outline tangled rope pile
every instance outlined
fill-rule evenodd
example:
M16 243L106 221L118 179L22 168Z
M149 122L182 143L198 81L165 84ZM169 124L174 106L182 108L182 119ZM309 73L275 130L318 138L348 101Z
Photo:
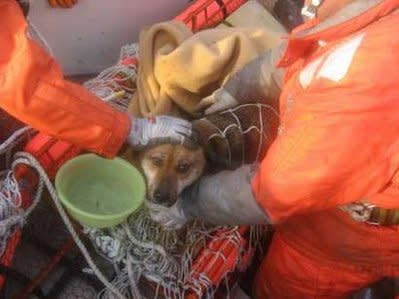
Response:
M6 248L7 241L16 228L22 226L24 212L21 206L21 196L19 190L18 184L15 179L13 175L9 172L7 172L4 179L0 183L0 246L0 254L2 255Z
M19 186L12 170L5 170L0 172L0 257L4 254L9 237L18 229L22 227L26 218L33 210L40 198L43 188L43 184L39 183L38 189L32 205L26 212L21 206L22 202ZM5 141L0 146L0 155L4 155L8 161L12 151L21 141L26 139L28 134L31 130L29 127L24 127L15 132Z
M197 294L198 298L212 298L216 287L209 277L204 274L194 278L191 271L196 257L201 250L206 250L210 240L214 240L217 235L218 240L228 241L239 250L241 245L238 227L207 227L204 223L194 222L180 231L165 231L159 225L152 221L147 210L144 208L130 218L127 222L117 227L109 229L96 229L86 228L85 231L101 255L115 266L116 274L113 284L126 298L144 298L143 289L143 278L155 285L157 289L150 295L156 298L183 298L187 292ZM259 228L253 227L251 241L254 246L260 239ZM98 296L99 299L108 299L113 298L111 292L105 288ZM215 252L224 260L228 258L223 256L223 252ZM237 255L236 266L240 262ZM207 291L203 295L203 290Z
M237 227L232 228L208 227L201 223L196 222L191 224L183 230L176 232L165 231L151 219L147 210L144 206L124 224L110 229L99 229L85 228L85 231L99 254L108 260L115 268L116 275L112 283L115 288L120 293L127 298L144 298L143 290L140 286L144 279L154 284L156 289L150 296L165 298L184 298L184 294L189 291L195 293L201 299L204 288L207 292L206 296L211 298L216 286L205 274L198 277L192 277L191 272L194 260L201 250L205 250L210 240L215 239L217 231L222 233L216 237L220 240L228 240L240 251L240 235ZM104 100L122 111L126 110L136 87L137 67L139 58L138 45L133 44L122 47L118 64L105 70L95 78L83 85ZM250 232L251 245L255 246L262 236L260 227L253 227ZM113 293L108 287L98 294L99 299L113 299ZM235 264L239 263L238 256Z
M98 294L97 299L130 298L140 298L147 297L142 287L144 281L155 286L154 293L150 296L157 298L183 298L187 292L197 294L198 298L212 298L217 286L213 280L204 273L198 273L193 277L192 268L199 252L209 250L208 245L211 240L222 240L234 246L238 253L242 251L241 236L237 227L209 227L197 221L189 225L182 230L173 232L163 230L159 225L152 221L145 207L130 217L128 221L116 227L104 229L83 228L86 234L92 242L97 252L109 261L115 267L115 276L111 283L99 269L91 257L87 248L80 239L61 204L54 188L44 169L36 159L28 153L20 152L15 154L11 169L1 173L0 194L0 254L4 251L8 238L16 229L21 228L25 220L39 202L45 185L60 215L86 260L90 269L106 287ZM138 55L137 45L127 45L122 49L119 63L103 72L96 78L87 82L85 86L104 100L121 110L125 110L135 89L136 70L137 64L135 60ZM20 190L15 175L16 166L23 164L29 166L36 170L39 175L39 183L32 205L26 210L22 209ZM22 140L30 128L24 128L14 133L7 141L0 145L0 154L11 155L11 149ZM250 245L255 247L261 236L259 228L255 227L250 230ZM214 255L225 261L228 257L224 256L223 252L215 249ZM240 263L240 254L235 256L234 267ZM225 279L229 273L223 273Z
M36 207L40 201L45 185L61 217L88 264L97 277L106 287L109 293L113 295L110 298L126 299L107 279L98 268L91 257L86 247L80 239L61 204L53 185L46 172L34 156L28 153L22 152L17 152L14 156L14 160L11 166L11 170L2 171L0 174L1 183L0 181L0 256L3 255L10 237L17 229L21 229L26 220L30 214ZM26 210L21 207L22 201L19 185L16 178L16 168L21 165L26 165L31 167L37 171L39 179L36 192L31 205ZM10 155L13 149L23 140L27 139L31 130L28 126L16 131L6 140L0 145L0 155Z
M15 153L15 159L12 165L12 170L8 174L9 185L16 188L2 188L2 193L7 194L6 190L13 190L7 198L6 202L18 197L19 193L14 175L17 165L28 165L37 171L39 175L39 184L33 204L25 211L19 207L15 215L10 215L1 222L7 232L3 236L11 235L12 226L20 227L39 202L45 185L61 217L87 262L91 270L106 287L98 294L97 299L132 298L145 298L140 287L143 278L155 284L156 288L154 298L183 298L188 291L198 295L198 298L212 298L217 285L205 274L201 274L197 277L193 277L191 272L194 261L200 251L206 249L209 241L215 239L215 232L223 232L216 237L220 240L228 241L240 251L240 235L237 227L208 227L201 223L193 223L182 231L166 231L150 219L148 211L144 208L130 217L128 221L116 227L104 229L85 228L85 232L92 241L98 253L107 259L115 268L115 278L111 283L99 269L93 260L87 248L80 239L61 204L54 188L45 171L40 164L32 155L23 152ZM251 243L255 246L260 239L259 228L253 227L251 233ZM223 259L227 259L221 251L214 253ZM235 265L239 264L241 256L237 256ZM5 239L2 244L7 244Z
M101 229L85 228L86 233L99 254L108 260L115 268L116 275L112 283L115 288L126 298L144 298L143 290L138 286L143 284L143 278L156 285L156 289L151 296L171 299L184 298L184 294L189 291L195 293L201 299L204 288L207 292L206 296L211 299L216 286L205 274L198 277L191 277L191 271L194 260L199 252L206 249L209 241L216 238L215 232L223 232L216 236L220 240L226 240L233 243L239 253L242 248L239 241L241 237L238 231L238 227L229 228L221 227L208 227L202 223L195 222L178 232L166 231L151 219L148 210L144 207L123 224L110 229ZM83 85L104 100L122 111L125 111L135 90L139 55L137 43L122 47L118 64L105 70L94 78ZM257 246L262 236L260 227L253 227L250 231L251 246ZM99 299L113 299L113 292L108 287L98 294ZM235 264L239 263L238 256ZM225 256L220 257L225 260Z
M49 192L51 198L63 221L88 264L97 277L113 294L112 298L125 299L125 298L107 279L97 266L90 255L88 250L79 237L76 231L68 217L67 214L61 204L56 191L46 172L37 160L37 159L30 154L25 152L19 152L15 154L15 159L12 165L12 175L14 175L16 167L19 165L26 165L31 167L36 170L39 176L39 183L35 198L32 205L28 208L22 218L25 220L30 213L36 207L40 200L45 185Z
M138 44L129 44L122 47L120 54L119 59L117 64L106 69L94 78L84 83L84 86L103 100L121 111L126 111L126 110L136 88L136 83L139 50L138 49Z

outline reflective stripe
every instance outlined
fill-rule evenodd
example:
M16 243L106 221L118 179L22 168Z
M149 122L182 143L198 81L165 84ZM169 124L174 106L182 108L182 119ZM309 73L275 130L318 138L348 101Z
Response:
M302 88L307 88L313 80L315 76L316 72L324 57L321 57L316 60L310 63L300 72L299 79Z
M346 75L352 63L353 58L363 39L365 34L363 33L356 36L337 47L333 52L328 55L320 69L316 77L319 78L325 78L333 81L338 82L343 79Z
M330 52L326 53L314 61L310 63L300 72L299 79L302 88L307 88L312 82L314 78L325 78L335 82L338 82L345 77L352 63L355 54L361 43L365 34L363 33L356 36L351 39L346 41Z

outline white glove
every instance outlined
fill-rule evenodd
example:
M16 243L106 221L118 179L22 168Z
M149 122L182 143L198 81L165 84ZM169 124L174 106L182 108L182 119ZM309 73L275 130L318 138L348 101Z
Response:
M151 118L131 118L131 129L127 140L129 144L137 148L143 147L153 143L166 142L178 143L182 144L189 140L192 136L192 126L190 122L179 118L168 116L158 116Z

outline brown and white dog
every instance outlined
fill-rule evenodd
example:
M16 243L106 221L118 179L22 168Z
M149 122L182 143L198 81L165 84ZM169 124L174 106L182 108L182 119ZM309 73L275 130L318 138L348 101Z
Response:
M167 144L162 144L154 146L139 153L139 162L147 181L147 189L148 191L147 198L151 203L170 207L177 201L178 197L182 190L197 180L203 173L206 163L202 148L198 146L191 146Z
M142 151L137 152L129 150L125 153L124 158L141 169L145 177L147 186L147 193L146 204L149 209L152 220L159 221L163 214L168 213L174 206L181 192L188 186L198 180L205 170L206 165L206 161L203 149L197 145L163 144L159 144L150 146Z
M262 159L277 133L279 122L278 114L272 106L259 104L246 104L227 111L208 115L192 122L198 144L160 144L150 146L140 152L128 151L124 158L141 168L147 182L147 198L146 203L150 210L151 217L156 221L161 222L161 218L166 214L178 214L176 203L181 192L188 186L198 180L205 171L212 172L225 169L234 169L243 164L249 164Z

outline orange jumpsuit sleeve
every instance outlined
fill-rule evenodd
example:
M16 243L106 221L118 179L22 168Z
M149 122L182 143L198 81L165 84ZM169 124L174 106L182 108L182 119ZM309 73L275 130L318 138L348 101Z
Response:
M391 37L394 26L381 23L375 30L369 30L354 57L346 77L337 82L321 77L316 78L307 89L302 89L298 82L298 74L294 75L286 84L281 97L282 102L290 102L290 107L285 107L282 117L282 131L273 144L261 164L260 169L253 181L253 189L257 200L274 222L280 222L290 217L297 215L335 208L340 205L360 201L372 201L380 206L384 206L382 199L392 198L391 193L399 193L393 187L398 185L393 180L399 169L399 89L399 79L397 74L399 39ZM382 43L389 51L383 51L379 48ZM397 196L395 200L397 206Z
M40 131L69 142L84 149L109 157L114 156L118 151L126 139L130 128L130 122L128 116L115 110L100 100L95 95L78 85L64 80L60 67L48 54L26 35L27 25L18 4L13 0L1 0L0 8L0 108L16 118Z

